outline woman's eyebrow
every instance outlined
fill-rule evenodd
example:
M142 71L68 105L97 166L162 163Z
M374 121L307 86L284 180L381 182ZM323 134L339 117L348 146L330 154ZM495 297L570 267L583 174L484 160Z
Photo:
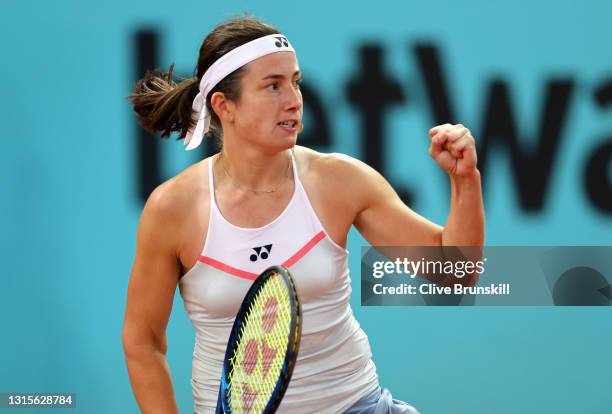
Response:
M269 74L262 78L262 80L275 79L285 79L286 77L285 75L281 74ZM298 76L302 73L300 72L302 71L298 70L291 76L294 77Z

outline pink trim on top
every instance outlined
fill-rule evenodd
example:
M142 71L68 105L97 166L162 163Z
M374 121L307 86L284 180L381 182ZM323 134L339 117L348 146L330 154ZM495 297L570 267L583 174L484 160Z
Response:
M298 261L307 253L321 240L325 237L325 231L321 231L315 235L311 240L296 253L284 262L282 266L289 267L294 264Z
M232 267L228 265L206 256L201 256L199 259L200 262L207 264L220 270L233 275L251 280L255 280L259 275Z
M206 256L200 256L199 261L209 265L229 274L254 281L259 275L239 269L233 267ZM308 242L293 255L282 264L284 267L289 267L298 262L303 257L320 241L326 237L325 231L320 231Z

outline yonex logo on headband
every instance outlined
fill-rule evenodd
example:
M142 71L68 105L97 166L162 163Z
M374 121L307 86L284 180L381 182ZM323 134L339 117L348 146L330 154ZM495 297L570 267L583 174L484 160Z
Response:
M191 150L199 146L202 141L204 135L209 131L211 116L206 105L207 96L210 92L220 81L239 68L244 66L254 60L272 53L281 52L296 52L293 48L286 37L280 34L273 34L258 38L234 49L224 55L212 64L208 70L203 75L199 85L199 92L196 96L192 104L193 116L193 120L197 122L195 128L188 131L184 141L187 146L185 150Z
M283 36L275 36L276 41L275 44L277 47L281 48L282 46L287 47L289 46L287 38Z

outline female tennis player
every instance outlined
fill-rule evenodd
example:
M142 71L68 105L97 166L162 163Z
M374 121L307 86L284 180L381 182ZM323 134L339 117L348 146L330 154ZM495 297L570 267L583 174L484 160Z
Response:
M347 233L353 224L371 245L431 245L482 246L484 238L484 216L474 139L463 125L440 125L429 130L429 154L451 178L451 203L449 216L444 228L431 222L407 208L381 174L358 160L342 154L323 154L296 144L303 113L298 60L290 41L275 28L252 18L238 18L219 25L206 37L200 49L195 77L175 83L171 74L151 73L137 83L135 93L129 96L144 128L167 135L177 130L190 151L214 134L223 141L220 153L196 163L152 191L139 222L136 253L129 284L123 339L129 375L135 396L143 413L178 413L170 372L165 356L167 349L166 329L177 284L196 332L191 381L196 413L215 412L222 365L230 329L241 302L253 279L270 265L285 265L293 274L303 309L302 337L293 376L278 411L284 413L417 413L411 405L393 399L387 390L381 390L367 337L354 318L348 301L351 291L346 246Z

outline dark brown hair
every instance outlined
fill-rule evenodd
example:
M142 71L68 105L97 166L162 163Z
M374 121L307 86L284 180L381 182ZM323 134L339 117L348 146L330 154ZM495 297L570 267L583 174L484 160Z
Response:
M194 77L181 80L178 84L173 79L173 64L166 74L158 69L147 72L145 77L136 82L134 92L127 97L133 104L133 110L140 116L140 125L148 131L154 133L162 130L161 137L168 137L174 131L180 131L180 138L184 138L188 130L196 124L192 119L192 103L199 90L199 83L206 70L219 58L237 47L256 39L267 35L281 33L274 27L258 20L253 17L246 16L232 19L220 24L206 36L200 48L198 61ZM244 74L244 66L233 72L216 85L208 95L206 101L207 108L211 114L211 130L221 130L221 126L218 118L212 109L210 102L210 98L214 92L223 92L228 99L235 101L239 99L241 94L240 82Z

